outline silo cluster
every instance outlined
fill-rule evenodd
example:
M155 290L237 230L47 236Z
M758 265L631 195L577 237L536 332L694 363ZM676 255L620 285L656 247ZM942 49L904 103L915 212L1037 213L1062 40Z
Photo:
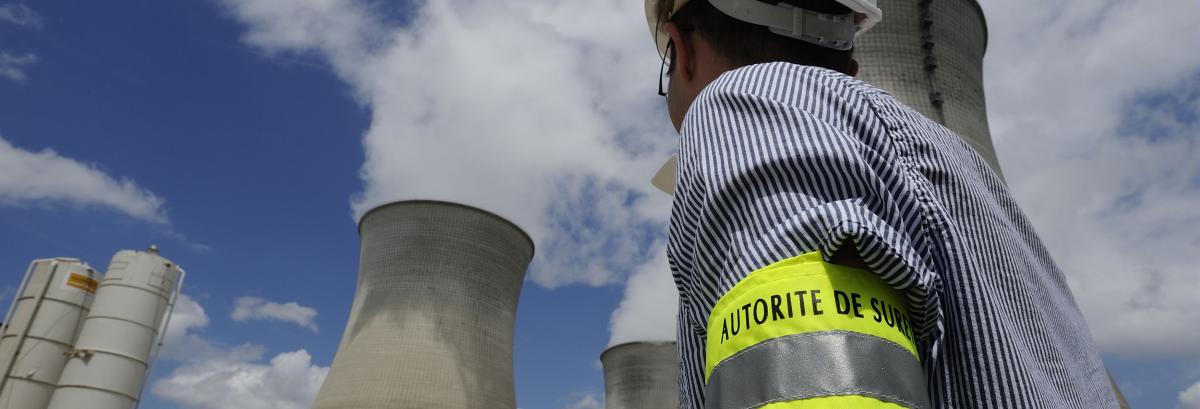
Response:
M128 409L137 404L154 356L159 348L184 275L179 266L157 254L153 247L148 251L122 250L114 255L106 275L101 275L79 259L63 258L35 260L27 272L5 317L5 325L0 336L0 365L4 376L0 383L0 409Z

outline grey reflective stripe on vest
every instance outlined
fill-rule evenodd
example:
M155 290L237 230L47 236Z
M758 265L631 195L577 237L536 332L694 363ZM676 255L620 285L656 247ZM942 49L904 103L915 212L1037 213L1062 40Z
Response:
M765 404L827 396L850 395L866 396L912 408L930 408L924 372L918 360L909 352L899 345L875 336L843 331L828 331L791 335L767 340L742 350L716 365L705 387L706 409L731 409L754 408Z

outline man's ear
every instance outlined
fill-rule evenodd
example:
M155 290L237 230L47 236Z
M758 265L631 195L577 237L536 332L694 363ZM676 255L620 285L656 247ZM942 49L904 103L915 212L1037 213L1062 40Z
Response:
M680 79L687 81L691 81L695 75L695 62L696 58L694 45L690 37L680 30L678 26L673 22L667 22L664 26L664 30L669 36L673 43L674 57L672 64L673 69L679 71Z
M856 77L859 70L859 64L855 59L851 58L848 65L846 74L852 77Z

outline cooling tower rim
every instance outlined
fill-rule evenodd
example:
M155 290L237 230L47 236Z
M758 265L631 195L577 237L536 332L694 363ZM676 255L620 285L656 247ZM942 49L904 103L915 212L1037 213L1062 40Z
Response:
M612 351L626 347L641 345L661 346L668 345L674 345L678 343L675 341L630 341L614 345L607 348L599 355L602 362L605 355Z
M390 202L376 206L365 212L359 219L357 223L357 230L361 238L363 223L374 211L396 206L414 204L432 204L456 207L484 214L499 220L515 229L525 238L530 249L531 256L536 254L536 247L533 240L529 234L517 224L506 218L496 213L477 207L456 202L428 199L410 199Z

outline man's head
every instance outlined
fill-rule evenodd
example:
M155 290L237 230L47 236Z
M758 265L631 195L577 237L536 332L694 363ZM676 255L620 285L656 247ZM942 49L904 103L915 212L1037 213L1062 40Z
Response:
M706 0L693 0L686 3L668 18L663 17L662 30L671 38L667 57L670 61L670 79L667 92L668 108L673 124L679 129L684 115L699 92L712 81L725 71L752 64L780 61L826 68L854 76L859 68L852 56L852 50L840 50L777 34L765 26L750 23L733 18L719 10ZM836 0L784 0L784 2L807 10L830 15L847 15L854 12ZM669 13L664 9L659 9L664 16Z

